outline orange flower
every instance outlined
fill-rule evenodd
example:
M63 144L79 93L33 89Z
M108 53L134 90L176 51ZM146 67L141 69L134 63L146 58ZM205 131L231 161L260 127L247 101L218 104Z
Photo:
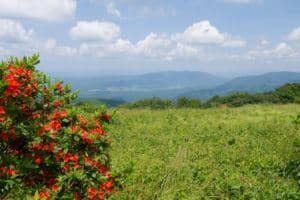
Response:
M0 175L2 173L6 174L10 176L15 176L16 175L16 171L14 169L6 167L0 167Z
M93 133L101 135L105 135L105 134L101 127L96 127L93 129Z
M55 192L58 192L59 190L59 189L58 185L55 184L51 186L48 188Z
M93 141L90 137L89 139L89 135L87 131L83 129L81 131L81 136L82 140L89 144L92 144L93 142Z
M55 90L59 91L61 94L63 92L63 88L61 83L59 82L60 83L56 83L55 88Z
M32 145L31 149L33 150L37 150L51 152L54 150L54 143L49 143L47 144L36 144Z
M100 187L101 190L106 192L109 193L111 192L113 188L113 184L112 181L107 181L103 183Z
M61 129L61 125L59 121L57 120L52 120L49 125L50 125L50 128L55 131L59 131Z
M50 131L50 126L49 125L45 125L38 131L38 135L40 135L40 136L44 134L46 132Z
M0 122L4 121L5 120L6 120L5 114L6 114L5 110L1 105L0 108Z
M90 187L87 189L88 195L88 199L92 199L90 200L96 199L96 197L97 193L98 193L96 188L92 187Z
M77 129L77 126L75 125L73 125L69 128L71 128L71 132L72 134L76 133Z
M38 199L50 199L50 195L48 191L43 191L38 194Z
M52 118L52 119L56 119L57 120L62 118L67 117L68 113L67 111L63 110L61 111L60 111L53 113Z

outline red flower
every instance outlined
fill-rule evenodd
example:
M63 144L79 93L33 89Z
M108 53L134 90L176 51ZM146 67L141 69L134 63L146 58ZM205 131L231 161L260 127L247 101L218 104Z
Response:
M89 187L87 190L88 194L88 199L92 199L90 200L96 199L97 193L98 193L97 189L93 187Z
M104 192L100 191L98 195L99 200L104 200L105 194Z
M87 123L87 121L83 116L79 116L79 123L81 127L86 127Z
M58 185L55 184L51 186L48 188L55 192L58 192L59 190L59 189Z
M74 167L76 169L78 169L82 166L80 164L76 163L75 162Z
M7 133L3 131L1 131L0 134L0 138L5 141L8 141L9 137Z
M93 133L101 135L105 135L105 134L102 128L100 127L96 127L93 129Z
M16 171L11 168L5 167L0 167L0 176L1 174L1 173L6 174L10 176L15 176L16 175Z
M56 119L57 120L62 118L67 117L68 113L67 111L63 110L61 111L60 111L53 113L52 118L52 119Z
M79 192L75 192L74 195L74 200L81 200L81 196Z
M63 169L66 173L67 172L69 171L69 165L65 164L63 167Z
M37 119L40 118L41 114L37 112L33 112L35 113L32 113L32 117L33 119Z
M81 130L81 136L82 140L89 144L92 144L93 142L93 140L87 136L89 136L89 135L87 131L85 130Z
M109 121L111 117L109 116L111 115L105 114L103 117L103 118L105 121Z
M71 132L72 134L76 133L77 129L77 126L75 125L73 125L69 128L71 128Z
M43 191L39 193L38 196L39 199L50 199L50 195L48 191Z
M50 131L50 126L49 125L45 125L38 131L38 135L40 135L40 136L44 134L46 132Z
M60 107L61 105L61 101L60 100L56 100L53 102L53 106L56 108Z
M16 97L17 96L21 93L20 89L21 85L21 83L14 79L8 79L6 80L8 84L8 85L5 91L5 95L8 96Z
M66 162L73 161L74 162L78 162L79 158L79 156L77 154L73 155L71 153L67 153L63 158L63 161Z
M42 164L43 160L43 158L39 156L35 158L34 161L37 165L38 165Z
M61 129L61 125L59 121L57 120L52 120L49 125L50 125L50 128L55 131L59 131Z
M59 91L61 94L63 92L63 88L61 83L59 82L60 83L56 83L55 88L55 90Z
M0 116L0 122L2 122L6 120L6 117L4 116Z
M106 192L109 193L111 192L113 188L113 184L112 181L107 181L103 183L100 187L101 190Z
M54 148L54 143L50 143L46 144L36 144L32 145L31 149L34 150L38 150L42 151L53 152Z
M5 110L1 105L0 107L0 115L2 115L6 114Z

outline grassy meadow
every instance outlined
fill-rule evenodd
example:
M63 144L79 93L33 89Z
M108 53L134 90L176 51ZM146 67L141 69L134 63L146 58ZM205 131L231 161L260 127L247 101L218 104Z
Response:
M300 199L300 189L296 180L292 177L282 175L287 167L289 162L297 156L294 143L295 139L300 137L300 128L292 123L293 119L300 110L300 105L255 105L236 108L184 109L155 110L143 109L138 110L118 109L116 119L109 131L112 139L111 156L112 170L123 173L119 180L123 188L116 192L113 199L237 199Z

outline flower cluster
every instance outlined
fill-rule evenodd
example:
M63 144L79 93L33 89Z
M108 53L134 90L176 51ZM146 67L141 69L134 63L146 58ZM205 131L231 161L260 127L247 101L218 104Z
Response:
M102 110L99 115L93 116L81 112L79 108L72 106L71 102L76 98L76 94L71 93L70 87L59 82L52 84L44 74L36 70L34 66L39 62L37 55L20 60L14 59L0 64L0 185L0 199L24 199L33 197L37 199L104 199L113 191L114 185L113 178L109 170L109 166L107 149L109 142L106 132L106 125L110 120L110 116Z

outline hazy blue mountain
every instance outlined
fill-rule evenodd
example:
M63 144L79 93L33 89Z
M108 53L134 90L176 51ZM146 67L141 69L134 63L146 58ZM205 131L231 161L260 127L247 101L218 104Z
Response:
M192 98L196 98L207 99L215 95L225 95L230 93L239 91L252 93L259 92L269 91L273 90L278 87L283 85L283 84L295 82L300 82L300 73L296 72L286 72L273 72L260 75L239 77L233 79L227 82L212 89L204 89L195 90L187 92L183 92L180 96L184 96Z
M215 76L208 73L193 71L166 71L162 72L150 73L140 75L128 76L100 77L102 76L86 77L68 77L63 79L67 82L71 83L73 90L80 89L80 97L86 98L117 99L129 101L156 96L163 98L173 98L184 92L199 89L206 89L213 88L225 82L227 80L221 77Z

